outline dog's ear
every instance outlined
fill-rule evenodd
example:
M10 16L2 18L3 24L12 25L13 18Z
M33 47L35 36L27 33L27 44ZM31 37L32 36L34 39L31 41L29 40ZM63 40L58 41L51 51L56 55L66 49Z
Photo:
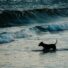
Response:
M43 44L43 42L40 42L40 44Z
M43 43L42 41L41 43Z
M44 43L42 42L40 42L39 45L40 46Z

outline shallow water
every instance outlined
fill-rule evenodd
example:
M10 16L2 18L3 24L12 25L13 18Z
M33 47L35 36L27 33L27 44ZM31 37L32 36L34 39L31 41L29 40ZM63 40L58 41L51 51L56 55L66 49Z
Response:
M16 40L10 43L8 43L0 44L0 68L68 68L68 49L67 49L68 47L68 31L65 31L63 32L53 34L47 33L41 36L38 36L38 38L33 37L35 38L26 39L20 38L22 39L14 39ZM57 45L56 45L58 50L56 52L52 53L44 53L41 51L39 50L42 50L42 47L38 47L39 42L42 41L46 43L55 43L56 38L58 41ZM66 50L64 50L65 48Z

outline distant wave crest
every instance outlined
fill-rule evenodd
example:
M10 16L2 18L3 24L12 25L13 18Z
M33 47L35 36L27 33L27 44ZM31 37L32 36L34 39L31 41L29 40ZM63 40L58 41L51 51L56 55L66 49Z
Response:
M33 30L38 33L39 32L54 32L61 31L68 30L68 23L63 23L59 24L61 23L58 23L54 24L56 23L51 23L50 25L50 23L47 25L36 26L30 29Z

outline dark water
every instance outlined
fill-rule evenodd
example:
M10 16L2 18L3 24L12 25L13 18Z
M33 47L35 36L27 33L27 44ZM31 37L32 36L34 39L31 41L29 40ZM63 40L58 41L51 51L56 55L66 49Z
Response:
M7 10L3 11L0 15L0 28L1 26L0 31L0 43L12 42L13 41L16 39L23 38L30 38L37 37L41 35L45 35L47 32L52 33L58 33L68 30L68 9L66 8L60 8L54 9L56 8L52 9L46 8L44 9L37 9L25 11L11 11ZM15 30L17 31L14 31Z
M0 20L1 22L0 22L0 27L10 27L10 26L23 26L24 25L38 24L39 25L39 24L43 24L43 23L46 24L46 23L53 23L54 22L55 23L56 22L57 24L58 22L56 22L56 19L57 21L63 17L68 17L68 9L67 8L49 9L49 8L45 8L45 9L34 9L34 10L27 10L27 11L9 11L9 10L4 11L0 14ZM68 25L66 24L66 25ZM55 22L54 21L55 21Z

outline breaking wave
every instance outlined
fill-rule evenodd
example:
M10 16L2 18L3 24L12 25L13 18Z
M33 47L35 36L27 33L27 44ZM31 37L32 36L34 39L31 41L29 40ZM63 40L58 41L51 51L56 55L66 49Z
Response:
M0 44L4 43L8 43L14 41L15 39L24 38L35 38L39 35L43 33L44 34L47 32L51 33L58 32L56 33L66 30L68 30L68 9L67 8L63 8L51 9L45 8L47 9L37 9L25 11L3 11L0 15L0 28L1 28L5 27L3 28L9 27L7 28L12 29L10 27L16 26L17 27L23 26L21 27L25 26L27 27L16 32L7 32L7 30L6 30L3 32L0 31Z
M43 23L47 23L55 21L60 18L63 17L68 17L68 8L62 8L52 9L47 8L43 9L38 9L23 11L11 11L7 10L3 11L0 15L0 27L5 27L18 26L29 25L34 24L38 24L39 22L39 24Z
M56 32L61 31L68 30L68 22L66 23L50 23L45 25L35 26L32 28L30 29L36 31L37 33L44 32Z
M25 28L26 29L22 29L16 32L6 32L8 31L0 33L0 44L4 43L8 43L14 41L16 39L20 39L21 38L26 39L33 38L37 38L38 35L39 37L41 33L42 36L42 32L44 34L47 32L53 33L56 32L58 33L65 30L68 30L68 23L58 23L60 24L54 23L48 23L50 24L42 25L37 25Z
M12 33L11 33L4 32L0 34L0 44L4 43L8 43L14 41L14 35L13 37Z

